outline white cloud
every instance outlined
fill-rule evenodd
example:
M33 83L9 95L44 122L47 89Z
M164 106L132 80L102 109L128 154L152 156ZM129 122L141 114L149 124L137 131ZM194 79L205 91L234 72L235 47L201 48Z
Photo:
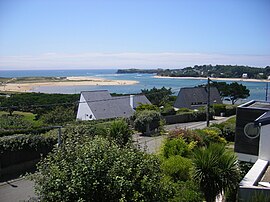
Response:
M83 69L90 68L88 69L109 68L158 68L156 67L165 68L182 68L187 66L191 66L203 64L213 64L211 65L219 64L246 65L251 66L264 67L270 64L270 55L240 55L218 54L192 53L176 53L172 52L154 53L139 53L135 52L121 53L92 53L69 54L57 53L46 53L39 55L9 56L0 56L0 70L23 69L71 69L78 68Z

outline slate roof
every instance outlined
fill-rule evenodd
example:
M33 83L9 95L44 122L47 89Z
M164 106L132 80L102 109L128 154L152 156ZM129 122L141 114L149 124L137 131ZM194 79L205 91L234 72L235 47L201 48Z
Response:
M207 104L207 92L206 88L202 87L187 87L185 88L181 88L179 92L178 96L174 104L174 107L179 108L191 108L189 109L197 108L199 107ZM214 103L218 104L222 104L221 98L219 93L216 87L211 87L210 90L210 104L214 104Z
M130 96L118 96L112 97L108 91L104 90L105 91L86 91L82 92L82 94L86 100L88 105L93 113L96 119L103 119L119 117L129 117L133 115L134 111L135 110L131 108L130 103ZM134 106L135 108L141 104L139 103L146 104L151 104L151 102L143 95L134 95L133 100L134 98Z
M81 93L87 102L88 101L97 101L102 100L111 99L112 97L108 91L106 90L99 90L97 91L82 91Z
M254 122L255 126L257 126L261 125L261 126L270 124L270 111L268 111L266 112L255 120Z

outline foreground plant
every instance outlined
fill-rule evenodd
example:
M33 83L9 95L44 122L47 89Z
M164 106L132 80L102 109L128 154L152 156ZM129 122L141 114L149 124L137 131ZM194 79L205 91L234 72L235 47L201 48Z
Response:
M35 182L37 192L43 201L167 201L169 192L161 182L162 176L158 159L156 157L140 152L134 148L121 147L117 144L104 138L98 137L84 139L84 143L67 140L60 150L51 154L38 165L38 173L33 177Z
M226 191L235 189L236 186L238 186L239 178L240 177L239 170L237 162L237 158L234 153L226 150L224 145L216 144L210 144L208 148L204 148L197 150L194 154L194 180L198 182L207 202L211 202L215 201L216 196L221 193Z

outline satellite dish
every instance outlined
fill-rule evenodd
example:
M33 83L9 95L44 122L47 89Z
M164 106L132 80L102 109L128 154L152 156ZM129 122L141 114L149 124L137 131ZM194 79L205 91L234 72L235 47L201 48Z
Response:
M244 133L246 136L247 137L250 139L254 139L258 137L260 133L260 128L259 126L255 126L253 122L246 124L244 128Z

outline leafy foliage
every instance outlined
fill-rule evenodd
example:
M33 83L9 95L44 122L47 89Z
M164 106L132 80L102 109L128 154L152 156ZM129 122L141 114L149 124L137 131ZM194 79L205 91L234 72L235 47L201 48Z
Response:
M136 109L137 113L139 111L150 110L159 111L159 109L156 105L146 104L143 104L139 105Z
M223 137L228 141L233 142L235 137L236 118L237 117L233 117L228 120L222 123L218 124L212 124L211 127L215 127L220 129L222 133L222 137Z
M195 131L186 129L179 128L174 130L169 131L168 138L171 139L177 138L181 138L188 144L192 142L196 143L196 145L201 146L203 146L203 141L202 137L198 135Z
M173 197L174 198L169 199L169 202L198 202L203 201L203 196L197 184L197 183L192 180L189 180L185 182L183 181L179 181L176 183L175 183L172 185L175 191Z
M208 148L204 148L197 150L194 154L194 179L200 184L200 188L204 195L207 202L213 202L216 196L223 191L226 193L227 190L235 189L235 186L238 186L239 179L240 175L237 163L237 158L233 152L227 151L223 145L210 144Z
M93 139L85 139L84 144L76 143L67 141L65 145L62 149L51 154L38 165L38 172L34 177L36 188L43 201L167 201L169 193L165 185L161 183L162 176L158 159L153 156L143 153L131 148L122 148L113 142L100 137L96 137Z
M136 112L135 117L134 123L135 127L135 129L141 132L146 135L150 134L150 131L152 131L160 126L161 117L159 112L151 110L143 110L145 111Z
M213 127L207 127L209 128L200 129L196 129L195 132L202 137L203 141L205 145L208 145L212 143L217 143L226 144L226 140L222 137L222 133L220 129Z
M141 90L142 93L148 98L151 103L157 106L161 106L166 104L170 100L170 96L173 94L170 87L168 90L167 88L163 87L159 89L154 87L155 88L149 89L151 90L145 89Z
M0 140L0 153L3 153L13 151L19 151L23 150L32 151L37 151L43 148L45 148L49 150L52 150L57 141L57 137L56 133L52 135L26 135L22 134L5 137L1 137Z
M121 119L119 120L113 121L110 128L109 129L109 136L113 139L114 139L116 143L122 146L123 146L131 142L132 136L132 131L129 126L127 122L125 120Z
M157 71L157 75L163 76L178 77L190 77L188 76L197 77L204 77L208 76L226 78L241 78L243 74L243 73L247 73L249 78L256 78L258 79L267 78L266 76L270 75L269 67L263 68L251 67L247 66L231 65L196 65L193 67L188 67L181 69L171 69L173 70L168 69L161 71ZM263 73L263 76L260 75L260 73Z
M33 93L17 93L15 94L11 94L11 96L6 98L5 99L1 101L1 107L2 107L6 108L8 112L11 108L12 110L25 111L32 112L35 114L39 117L41 114L46 113L53 108L58 105L73 106L75 106L75 104L79 99L79 94L55 94Z
M76 120L75 119L74 112L73 108L68 108L60 106L59 106L48 112L42 115L41 114L41 119L44 123L49 124L63 124L68 122Z
M229 97L233 105L236 101L240 99L244 99L250 96L250 90L245 86L236 82L231 82L233 83L228 84L225 82L214 82L210 85L216 86L218 90L219 91L221 96L224 97Z
M192 148L190 148L188 144L181 138L176 138L172 139L167 139L164 144L162 150L162 155L166 158L168 158L172 156L179 155L185 157L187 157L190 153Z
M165 174L171 177L171 178L174 182L181 181L186 181L191 179L190 172L190 171L192 167L192 161L179 155L174 155L176 156L171 156L167 159L164 160L161 166L162 169Z

